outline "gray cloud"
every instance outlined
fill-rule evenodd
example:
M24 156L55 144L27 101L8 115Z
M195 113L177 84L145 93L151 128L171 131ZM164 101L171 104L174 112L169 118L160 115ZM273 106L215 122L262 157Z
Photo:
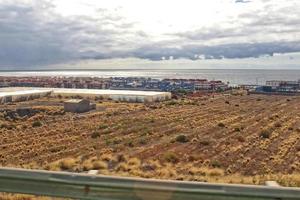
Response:
M130 42L126 42L119 36L133 37L130 30L135 24L121 20L123 20L122 16L113 15L106 10L99 10L100 15L96 18L80 16L66 18L58 15L53 11L53 5L47 1L35 1L31 4L17 4L16 2L0 3L0 65L1 69L22 66L45 65L69 61L87 57L109 58L114 57L109 54L120 47L130 45ZM139 32L140 37L145 37L145 33Z
M275 53L281 53L300 52L300 32L299 28L300 22L300 4L295 2L279 8L270 1L266 1L263 7L259 8L253 12L245 12L232 19L228 19L224 24L215 24L195 30L190 30L175 33L171 32L164 35L170 39L155 42L147 32L136 27L135 22L129 21L116 11L97 9L97 16L79 16L65 17L61 16L54 11L55 6L49 0L34 0L30 3L19 3L23 0L13 0L0 3L0 69L10 69L11 67L48 65L83 59L106 59L134 57L144 59L159 60L163 57L198 59L200 54L207 59L238 58L257 57L267 55L271 56ZM236 1L236 3L246 3L251 1Z
M162 56L167 58L173 55L174 59L183 58L196 59L194 55L204 55L205 59L239 58L244 58L266 56L272 56L276 53L283 53L300 52L300 41L295 42L282 42L260 43L250 43L228 44L211 46L191 45L187 45L180 48L163 48L159 45L155 46L149 46L143 47L139 49L132 53L135 57L146 59L156 60L160 60Z
M65 33L66 29L62 27L66 27L67 22L61 22L57 17L52 15L53 21L42 21L41 16L36 12L35 8L24 5L10 5L1 5L0 12L0 41L1 45L0 54L1 65L6 66L42 64L64 61L69 58L71 59L73 56L72 50L64 47L70 46L69 42ZM52 5L47 4L47 8ZM51 14L50 12L45 14Z

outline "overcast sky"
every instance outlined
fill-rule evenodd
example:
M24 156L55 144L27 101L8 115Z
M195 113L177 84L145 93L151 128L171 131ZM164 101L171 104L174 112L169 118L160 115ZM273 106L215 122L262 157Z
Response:
M147 66L162 64L172 65L174 63L192 63L197 66L212 63L227 66L251 64L276 67L282 60L282 65L297 68L300 60L300 0L294 0L146 0L27 0L0 0L0 69L19 69L42 68L46 66L75 66L90 65L94 67L101 66L112 66L117 63L118 66L143 63Z

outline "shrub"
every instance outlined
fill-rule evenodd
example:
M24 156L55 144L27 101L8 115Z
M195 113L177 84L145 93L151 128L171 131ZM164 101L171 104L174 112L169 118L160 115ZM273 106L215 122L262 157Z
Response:
M238 136L237 139L239 142L245 142L245 140L242 136Z
M5 124L1 124L0 126L1 130L3 128L5 128L9 125Z
M111 140L106 138L105 141L106 146L107 145L111 145L112 143L112 141Z
M269 130L262 130L260 133L260 137L264 138L267 139L265 138L270 138L271 134L271 131Z
M176 141L181 143L185 143L189 141L186 135L178 135L175 139Z
M23 128L21 129L26 129L27 127L26 123L25 125L24 123L21 127Z
M88 171L93 169L93 166L90 160L83 162L82 167L84 171Z
M221 163L219 161L215 160L214 159L211 163L212 167L216 168L220 168L221 167Z
M128 140L130 141L126 142L126 145L129 147L134 147L133 141L132 140Z
M235 133L236 132L240 132L241 131L239 127L235 127L237 128L234 128Z
M102 169L106 169L107 167L107 163L106 163L102 161L97 161L93 162L93 169L97 170Z
M117 162L125 162L127 159L127 157L123 154L118 154L116 157Z
M4 129L11 130L16 128L17 127L13 124L8 124L4 123L0 125L1 130L3 128Z
M143 145L147 144L147 140L145 138L141 138L139 141L140 144Z
M112 140L112 143L116 145L121 143L122 141L120 139L116 138L117 139Z
M217 124L219 125L218 126L223 128L224 126L225 128L225 124L221 122Z
M99 124L99 129L104 129L108 128L108 125L104 124L100 125Z
M168 152L164 154L164 160L168 162L175 163L177 163L179 160L175 153L171 152Z
M204 146L206 146L210 144L210 141L208 140L204 140L200 141L200 144Z
M42 123L39 121L35 121L32 123L32 127L38 127L42 126Z
M130 158L128 161L128 165L133 166L140 166L141 165L141 161L137 158Z
M210 176L223 176L224 175L224 171L221 169L210 169L207 174Z
M173 105L177 105L179 103L176 101L172 100L168 102L165 104L171 106Z
M91 138L95 139L96 138L100 137L100 133L96 131L95 131L91 134Z
M75 159L71 158L67 158L61 161L60 162L60 168L63 170L70 170L74 167L76 163Z
M277 122L273 125L277 128L278 128L282 126L281 123Z

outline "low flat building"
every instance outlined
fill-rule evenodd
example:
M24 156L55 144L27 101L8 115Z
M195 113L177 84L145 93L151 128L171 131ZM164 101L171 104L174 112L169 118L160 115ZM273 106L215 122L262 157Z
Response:
M57 96L59 95L64 97L68 97L77 96L84 98L93 98L97 97L98 98L109 99L126 102L149 102L162 101L166 100L171 99L171 93L167 92L162 92L144 91L122 90L107 90L85 89L75 89L57 88L53 88L53 92L52 94L53 96Z
M1 88L0 91L0 104L3 103L15 102L26 101L50 95L52 91L49 89L44 89L26 88Z
M17 88L11 87L9 88L0 88L0 103L2 98L4 102L5 101L4 97L9 96L13 97L12 101L16 101L21 99L23 100L27 100L33 97L39 96L48 95L56 97L67 97L71 98L78 97L86 99L91 98L111 99L113 100L127 102L151 102L162 101L166 100L171 99L171 93L169 92L140 91L134 90L110 90L88 89L52 88L34 88L22 87ZM22 98L27 97L24 99Z

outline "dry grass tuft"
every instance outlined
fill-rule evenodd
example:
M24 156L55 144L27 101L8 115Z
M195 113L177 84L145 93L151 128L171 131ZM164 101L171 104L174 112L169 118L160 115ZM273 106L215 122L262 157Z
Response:
M61 169L64 170L72 170L75 166L76 164L76 160L73 158L68 158L61 160L59 163Z
M106 169L108 168L106 167L108 167L106 162L101 161L97 160L99 161L95 161L91 164L93 165L93 169L101 170Z

